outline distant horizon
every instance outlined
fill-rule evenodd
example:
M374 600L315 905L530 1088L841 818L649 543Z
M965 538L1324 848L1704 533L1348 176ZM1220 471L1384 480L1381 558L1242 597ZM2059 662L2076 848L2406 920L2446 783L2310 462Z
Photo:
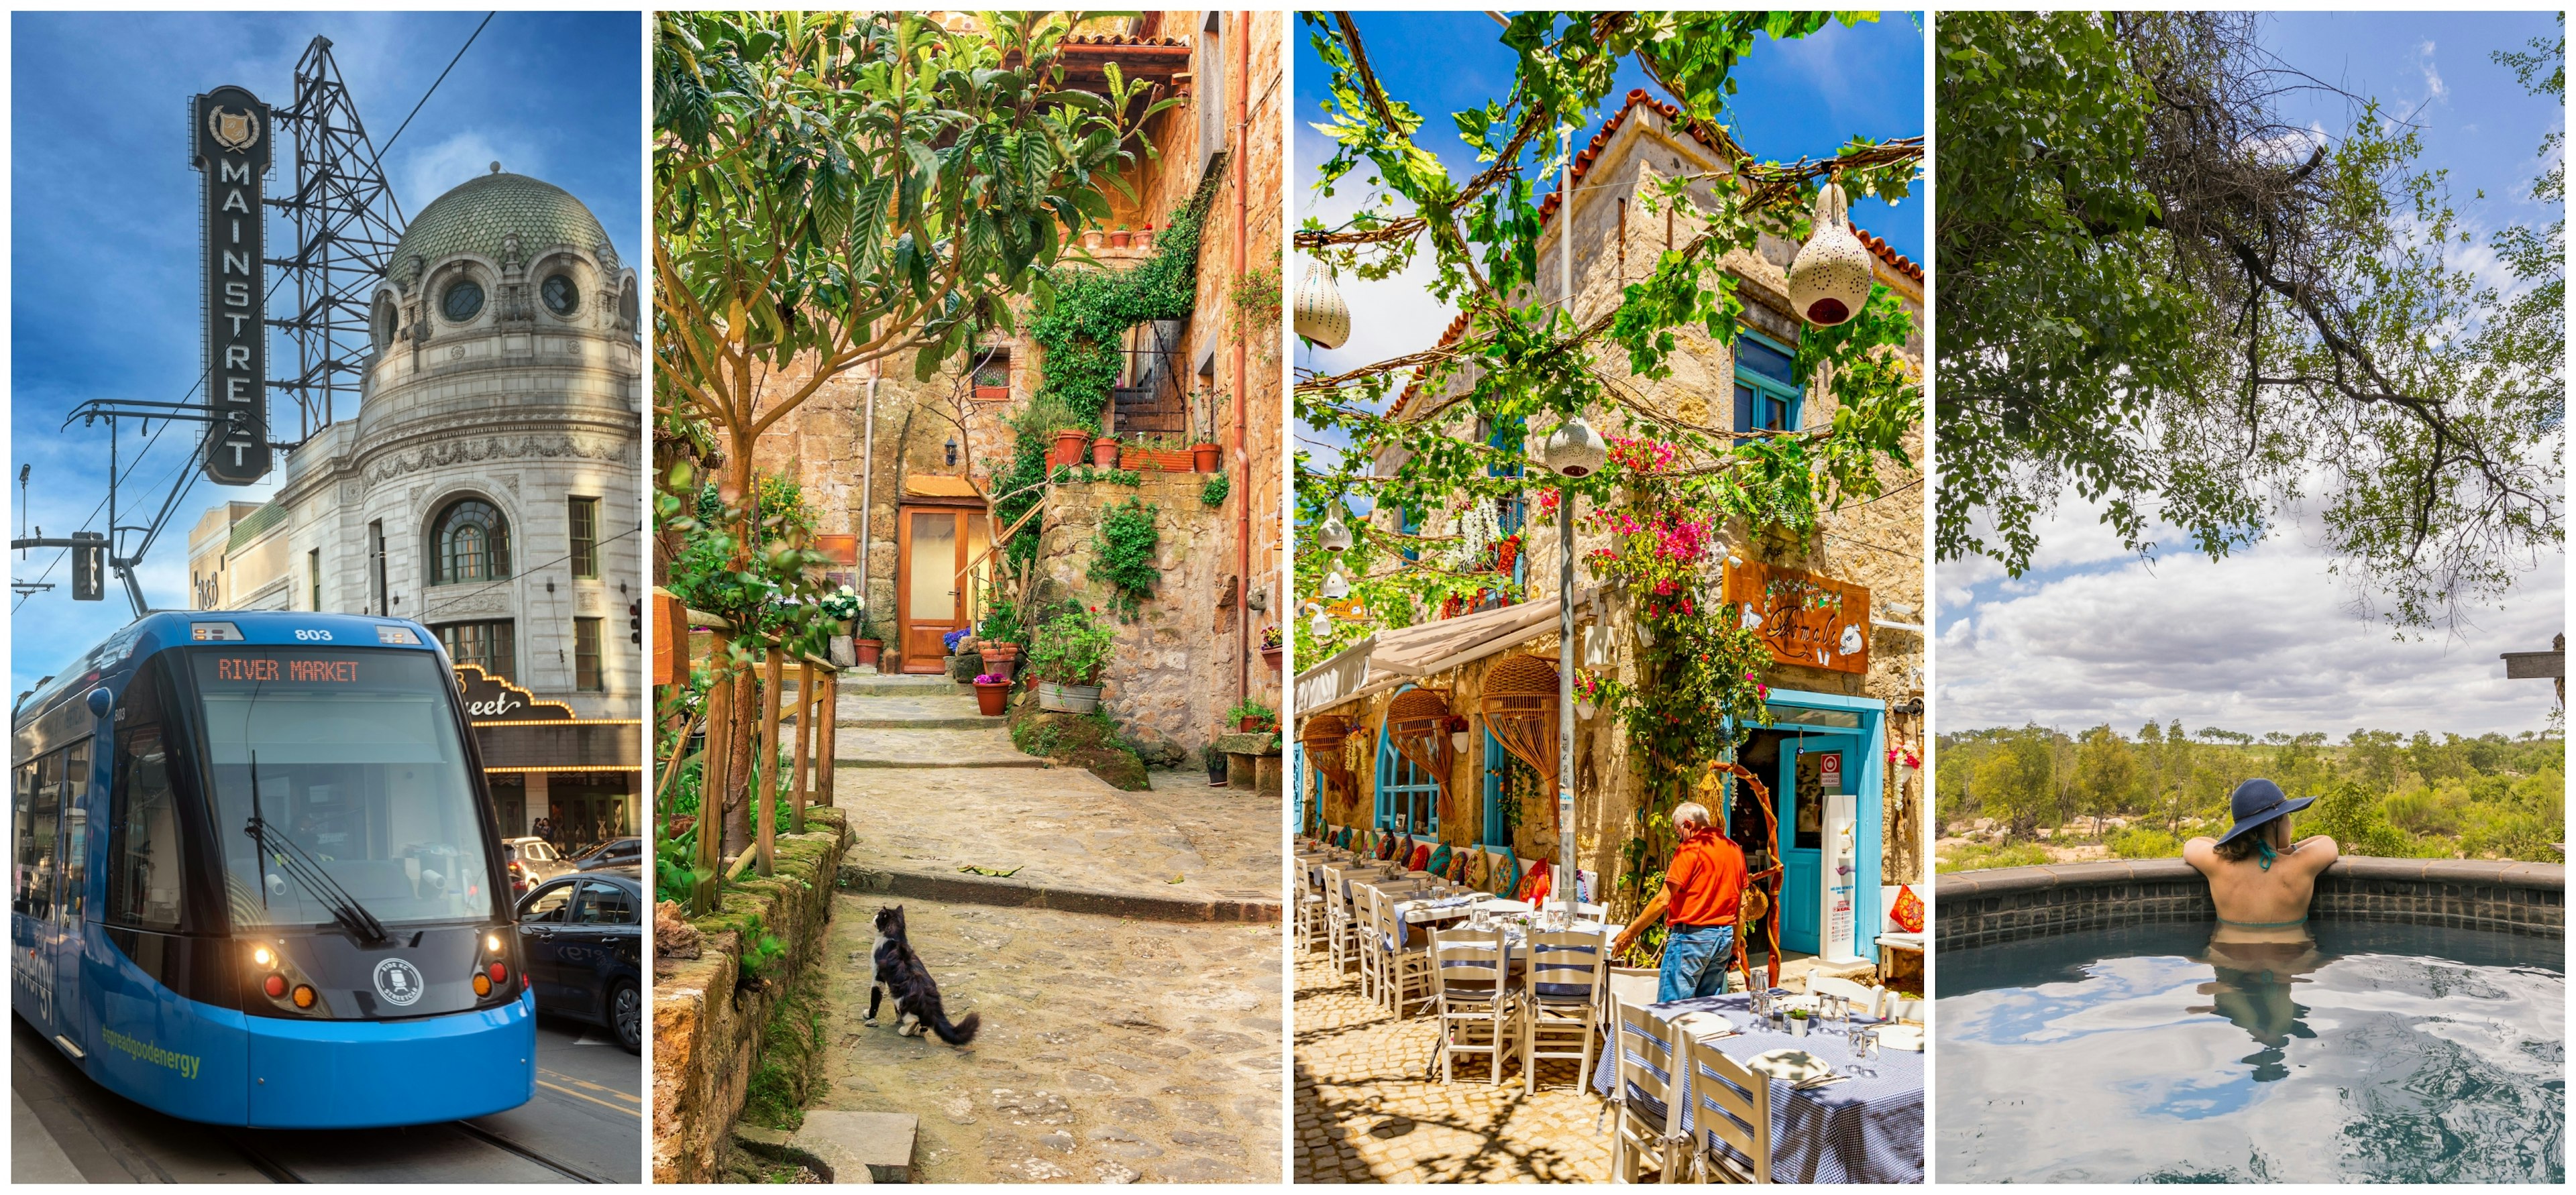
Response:
M2230 727L2186 727L2188 740L2198 743L2263 747L2293 745L2266 741L2266 736L2273 734L2299 735L2324 734L2329 739L2321 746L2349 746L2354 732L2390 731L2410 740L2416 732L2438 736L2453 735L2470 742L2492 734L2508 741L2564 739L2566 731L2544 729L2513 731L2497 729L2473 733L2417 727L2404 729L2365 725L2343 732L2271 730L2245 731ZM2093 728L2108 724L2127 741L2138 742L2136 729L2123 729L2119 723L2096 720L2072 729L2057 725L2028 721L2018 724L2002 724L1965 729L1941 729L1934 734L1935 741L1951 736L2022 730L2034 726L2074 738ZM2213 730L2250 736L2251 741L2242 744L2204 738L2205 731ZM2171 719L2158 719L2157 726L2170 725Z

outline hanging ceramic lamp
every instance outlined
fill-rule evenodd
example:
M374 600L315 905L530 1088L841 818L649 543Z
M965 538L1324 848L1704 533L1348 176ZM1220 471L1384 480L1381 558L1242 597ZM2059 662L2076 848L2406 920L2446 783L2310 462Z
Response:
M1565 420L1543 437L1539 445L1538 459L1543 466L1559 476L1571 479L1586 477L1598 470L1607 459L1609 449L1605 440L1585 419L1578 415Z
M1309 267L1302 277L1294 302L1294 329L1300 337L1323 349L1337 349L1348 341L1352 329L1349 309L1338 289L1335 273L1330 263L1318 261Z
M1336 565L1322 583L1321 596L1328 601L1338 601L1349 596L1349 582Z
M1873 273L1870 253L1849 228L1846 196L1838 183L1827 182L1815 201L1811 239L1799 250L1788 273L1791 306L1802 319L1821 326L1840 325L1858 313L1869 297Z
M1317 537L1318 545L1328 552L1339 553L1352 547L1352 534L1338 512L1329 515L1318 531Z

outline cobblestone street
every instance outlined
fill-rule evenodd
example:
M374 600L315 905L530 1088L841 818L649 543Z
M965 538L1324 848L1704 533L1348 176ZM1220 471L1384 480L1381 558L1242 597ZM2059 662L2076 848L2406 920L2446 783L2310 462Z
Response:
M1281 926L1275 921L1187 921L1019 906L1013 893L1095 892L1140 912L1223 898L1278 901L1279 821L1277 798L1206 786L1203 773L1157 775L1153 791L1119 792L1083 769L1053 768L1011 749L995 718L976 726L972 698L943 681L874 677L845 682L839 711L844 755L835 793L856 831L842 874L948 880L935 899L844 890L835 896L826 957L834 967L824 1019L831 1087L808 1108L918 1115L913 1171L922 1182L1276 1182L1280 1177ZM980 1012L979 1035L964 1048L895 1033L891 1005L875 1026L865 1024L872 975L873 915L881 905L903 904L911 941L938 983L951 1021ZM968 865L1010 875L959 875Z
M1300 951L1296 954L1293 1170L1297 1182L1607 1182L1611 1144L1601 1100L1575 1090L1575 1061L1543 1061L1538 1092L1524 1096L1519 1062L1506 1063L1501 1086L1487 1083L1485 1059L1463 1055L1453 1064L1454 1082L1436 1081L1436 1017L1426 1014L1400 1021L1361 998L1356 969L1336 975L1322 951Z

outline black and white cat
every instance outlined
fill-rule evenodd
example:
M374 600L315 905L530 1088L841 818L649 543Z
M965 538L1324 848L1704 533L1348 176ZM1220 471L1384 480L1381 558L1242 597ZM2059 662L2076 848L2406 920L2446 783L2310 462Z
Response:
M933 1033L950 1045L963 1045L971 1041L980 1026L980 1012L971 1012L953 1026L945 1016L937 985L907 939L903 907L899 905L881 908L875 915L874 976L866 1024L876 1024L883 997L890 991L894 995L898 1034Z

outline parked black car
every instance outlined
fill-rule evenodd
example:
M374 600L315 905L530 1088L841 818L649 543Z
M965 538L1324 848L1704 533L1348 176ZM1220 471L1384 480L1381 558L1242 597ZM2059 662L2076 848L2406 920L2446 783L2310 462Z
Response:
M577 870L586 871L614 867L641 867L643 848L642 839L637 836L625 836L604 841L570 860Z
M527 975L540 1011L573 1017L609 1027L626 1050L641 1053L643 911L647 906L639 868L599 869L560 877L539 884L516 906Z

